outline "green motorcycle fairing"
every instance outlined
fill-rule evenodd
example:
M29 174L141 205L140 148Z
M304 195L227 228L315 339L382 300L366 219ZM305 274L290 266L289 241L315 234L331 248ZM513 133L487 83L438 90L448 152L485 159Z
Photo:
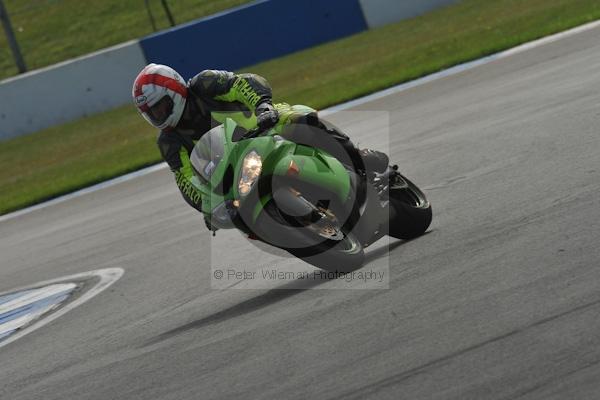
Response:
M234 142L232 138L237 124L230 118L225 119L223 125L214 128L203 136L196 145L192 154L191 160L195 175L192 183L199 188L203 195L202 204L202 212L212 217L214 212L222 212L224 204L231 204L235 199L241 204L250 196L240 193L239 183L242 176L242 168L245 157L254 151L261 158L262 164L260 175L251 186L253 191L262 176L288 176L293 173L294 178L328 190L337 194L342 202L350 196L351 188L349 173L338 160L322 150L302 145L286 140L278 135L286 126L286 114L282 113L281 123L260 137ZM272 199L272 193L267 193L256 202L252 215L252 223L254 223L267 203ZM314 110L304 106L287 106L290 113L295 112L310 112ZM222 190L227 179L232 186L228 190Z

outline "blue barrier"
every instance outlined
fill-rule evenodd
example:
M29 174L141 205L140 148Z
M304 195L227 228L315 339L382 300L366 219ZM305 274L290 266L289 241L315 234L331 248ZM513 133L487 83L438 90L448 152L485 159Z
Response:
M171 66L187 79L204 69L219 69L234 70L366 30L367 25L358 0L263 0L155 34L141 39L140 43L148 62L162 63Z

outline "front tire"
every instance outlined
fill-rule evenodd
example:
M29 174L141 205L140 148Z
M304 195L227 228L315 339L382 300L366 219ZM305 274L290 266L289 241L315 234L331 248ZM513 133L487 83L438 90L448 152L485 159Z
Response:
M350 232L346 232L343 227L338 230L338 235L344 235L340 238L329 239L307 229L291 225L272 200L265 207L255 227L257 236L263 241L276 247L280 248L312 265L327 271L349 272L358 269L363 265L365 256L363 246L355 235ZM285 243L299 245L296 247L292 246Z
M357 237L351 233L342 232L344 237L340 242L327 241L319 244L308 249L285 249L291 254L319 268L327 271L350 272L362 267L365 258L364 249Z

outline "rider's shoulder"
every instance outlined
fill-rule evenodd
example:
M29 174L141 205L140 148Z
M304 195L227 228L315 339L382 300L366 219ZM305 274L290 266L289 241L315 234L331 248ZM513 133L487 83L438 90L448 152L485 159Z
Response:
M191 90L205 91L213 89L217 86L225 85L229 83L236 76L232 72L220 70L212 70L208 69L202 71L189 80L188 86L193 89Z

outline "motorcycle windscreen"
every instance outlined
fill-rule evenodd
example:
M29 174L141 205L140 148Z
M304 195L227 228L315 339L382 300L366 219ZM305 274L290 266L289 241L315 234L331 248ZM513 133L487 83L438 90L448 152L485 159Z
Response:
M210 182L211 176L223 158L224 152L224 133L222 127L218 127L203 135L202 137L196 144L192 152L190 161L197 175L206 182Z

